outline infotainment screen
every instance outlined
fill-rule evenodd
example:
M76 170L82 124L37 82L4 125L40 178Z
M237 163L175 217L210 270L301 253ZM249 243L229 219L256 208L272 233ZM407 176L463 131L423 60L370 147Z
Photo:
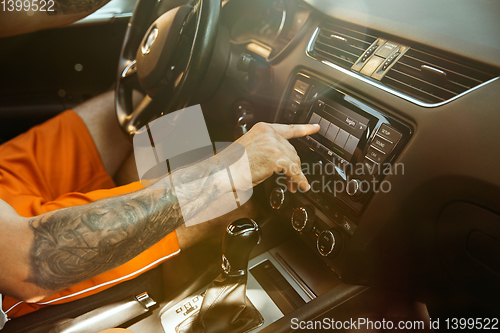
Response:
M309 123L321 125L318 133L312 136L327 148L347 162L349 163L360 140L363 136L368 126L369 120L361 115L338 103L332 100L326 99L318 99L312 108L310 114Z

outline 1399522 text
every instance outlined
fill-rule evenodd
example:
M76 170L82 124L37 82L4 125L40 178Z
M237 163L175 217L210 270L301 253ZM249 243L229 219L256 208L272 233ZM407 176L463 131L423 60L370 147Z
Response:
M5 12L22 12L20 11L29 12L55 12L54 5L55 5L54 0L0 0L0 9Z

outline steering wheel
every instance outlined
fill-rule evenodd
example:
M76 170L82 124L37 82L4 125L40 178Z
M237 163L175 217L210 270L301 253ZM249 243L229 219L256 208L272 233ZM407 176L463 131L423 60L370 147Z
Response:
M173 8L158 16L161 4L158 0L139 0L127 28L119 60L115 99L115 105L118 122L125 133L132 136L142 127L157 116L184 108L188 105L200 86L207 71L213 52L217 35L221 4L221 0L193 0L188 4ZM139 85L147 94L135 110L132 103L132 91Z

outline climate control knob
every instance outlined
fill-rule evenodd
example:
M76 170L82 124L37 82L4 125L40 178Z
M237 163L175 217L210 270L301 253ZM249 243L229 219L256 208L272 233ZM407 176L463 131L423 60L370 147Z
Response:
M312 227L315 215L314 214L314 209L311 207L298 207L293 213L291 219L292 226L296 231L300 232L304 232L309 231Z
M339 251L335 251L340 247L340 234L333 230L323 230L319 235L317 239L317 249L320 255L326 257Z
M280 187L275 187L271 192L269 199L269 203L272 209L279 210L284 208L288 205L289 199L289 198L286 194L286 190Z
M360 190L361 185L361 181L360 181L357 179L352 179L348 181L346 185L346 193L350 196L354 198L355 198L359 197L362 193Z

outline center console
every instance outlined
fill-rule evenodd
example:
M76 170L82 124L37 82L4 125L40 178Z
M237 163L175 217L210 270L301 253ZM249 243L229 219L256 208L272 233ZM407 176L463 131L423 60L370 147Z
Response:
M321 127L318 133L291 141L301 158L303 171L311 185L311 191L292 193L287 191L284 175L278 175L265 182L266 200L276 214L260 225L265 227L281 222L299 237L290 237L286 242L271 246L250 260L248 265L247 298L262 316L262 324L251 331L272 331L281 319L281 325L289 326L289 316L298 316L298 308L306 320L319 314L305 310L326 309L342 303L342 298L349 299L364 291L365 287L350 285L342 282L341 259L345 244L355 235L361 216L373 195L386 190L384 182L387 175L398 172L396 160L411 136L411 127L378 108L334 86L327 81L305 72L298 72L290 81L276 121L283 123L294 124L318 123ZM212 287L204 286L189 296L171 303L160 311L160 317L164 331L180 331L182 323L198 316L201 312ZM316 304L308 307L313 300Z
M310 192L292 194L286 190L284 176L277 177L267 185L269 204L317 253L340 277L341 273L336 263L337 259L342 251L343 244L355 234L360 217L373 195L389 191L391 184L385 179L388 174L403 174L405 167L394 162L410 138L412 130L408 124L391 116L384 110L354 96L326 81L307 72L299 72L291 78L277 121L281 123L296 124L314 123L320 125L320 132L292 141L302 161L302 169L311 184Z

